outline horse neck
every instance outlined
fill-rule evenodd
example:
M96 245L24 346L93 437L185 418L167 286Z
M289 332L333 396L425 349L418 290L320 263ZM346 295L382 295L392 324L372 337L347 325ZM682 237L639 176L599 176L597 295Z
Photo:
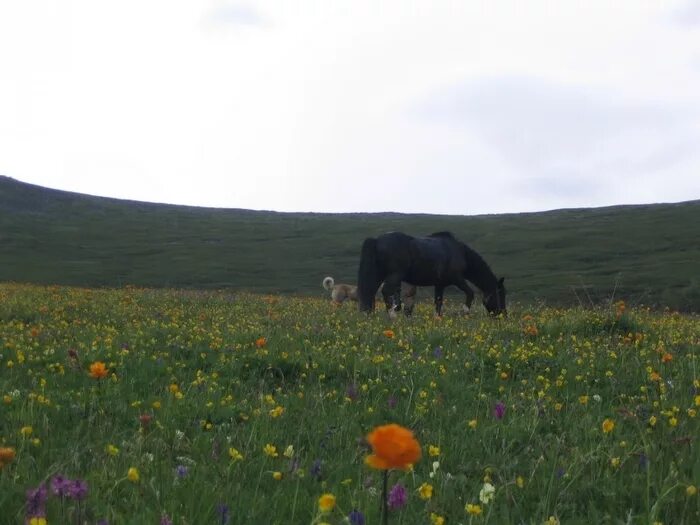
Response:
M484 294L492 291L497 287L497 279L495 275L487 264L477 253L472 250L468 250L466 260L466 269L465 278L478 287Z

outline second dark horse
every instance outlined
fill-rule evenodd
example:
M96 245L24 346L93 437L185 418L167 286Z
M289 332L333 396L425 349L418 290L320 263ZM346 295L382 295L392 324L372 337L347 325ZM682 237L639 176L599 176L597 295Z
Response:
M469 311L474 295L467 281L472 283L481 290L485 307L490 314L497 315L506 312L504 278L498 279L480 255L464 243L459 241L450 232L439 232L419 239L400 232L392 232L373 238L366 238L362 246L358 279L358 291L359 307L362 312L374 310L376 293L380 285L384 283L382 291L387 310L390 314L400 308L400 287L402 281L418 286L434 286L436 314L441 316L444 289L452 284L465 293L465 311Z

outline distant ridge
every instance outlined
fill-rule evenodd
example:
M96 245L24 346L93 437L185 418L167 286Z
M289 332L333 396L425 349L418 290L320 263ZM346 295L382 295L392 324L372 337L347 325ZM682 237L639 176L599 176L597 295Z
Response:
M0 280L87 286L119 286L123 285L242 289L268 293L324 294L319 281L328 273L340 280L354 282L361 240L392 229L418 235L448 230L480 252L498 275L505 275L510 297L521 302L543 301L556 304L593 303L614 297L656 306L700 311L700 200L671 204L632 205L500 215L459 216L391 213L294 213L197 207L148 203L93 196L41 187L0 175Z

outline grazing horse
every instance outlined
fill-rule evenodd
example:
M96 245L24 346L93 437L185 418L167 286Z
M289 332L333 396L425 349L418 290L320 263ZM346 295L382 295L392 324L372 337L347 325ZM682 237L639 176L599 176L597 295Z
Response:
M419 239L399 232L391 232L378 237L365 239L362 246L358 278L358 298L360 311L370 311L374 309L376 292L383 281L382 293L387 309L391 313L400 308L399 292L402 280L414 286L434 286L436 315L441 315L444 289L453 284L465 293L465 312L470 310L474 295L467 281L472 283L482 291L484 308L492 315L506 313L504 278L498 279L480 255L464 243L460 242L450 232L439 232Z

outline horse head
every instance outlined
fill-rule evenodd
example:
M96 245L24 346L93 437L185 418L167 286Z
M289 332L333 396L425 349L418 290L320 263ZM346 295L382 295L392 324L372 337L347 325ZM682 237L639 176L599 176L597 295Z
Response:
M496 287L484 295L483 300L483 304L489 313L491 315L496 316L507 313L506 308L506 291L504 285L504 279L503 277L497 280Z

